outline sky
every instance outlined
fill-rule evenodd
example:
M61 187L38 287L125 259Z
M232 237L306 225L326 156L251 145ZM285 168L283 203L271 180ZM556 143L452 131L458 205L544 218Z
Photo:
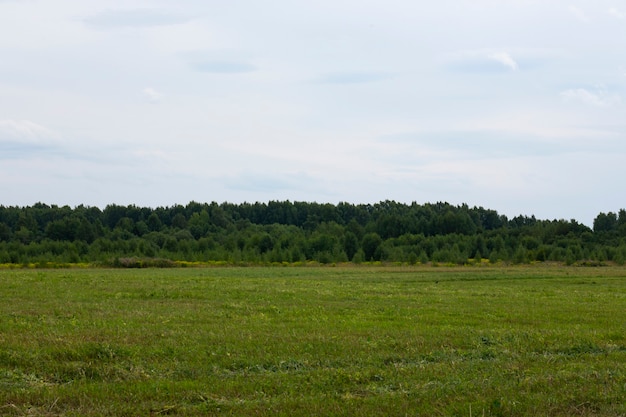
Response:
M0 206L37 204L105 206L112 203L154 207L196 202L267 202L273 200L367 204L387 200L422 204L442 201L496 210L508 216L533 215L541 219L573 219L591 226L596 214L626 208L626 3L622 0L454 0L426 1L319 0L312 2L277 0L169 0L0 0Z

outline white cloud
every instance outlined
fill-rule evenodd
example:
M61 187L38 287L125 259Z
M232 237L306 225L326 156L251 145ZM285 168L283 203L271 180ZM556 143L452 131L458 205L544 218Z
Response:
M102 28L133 27L150 27L174 25L185 23L191 20L186 17L177 15L163 11L147 9L139 9L137 10L107 10L83 19L85 23L92 26Z
M37 1L16 0L4 2L0 14L0 48L18 48L23 51L36 50L48 50L59 47L76 47L98 40L98 35L89 33L80 22L71 17L77 14L86 13L93 7L92 2L74 2L71 6L72 13L68 13L66 2L60 0L53 4L43 4Z
M479 74L489 74L516 71L520 68L517 60L513 58L511 53L488 48L483 49L471 49L459 51L449 54L445 57L446 65L449 69L455 72ZM522 54L531 57L537 53L526 50Z
M48 156L62 153L62 147L58 142L56 135L48 129L42 126L27 120L12 120L0 120L0 159L4 165L8 160L20 159L33 160L45 153Z
M496 53L489 55L489 59L493 60L509 68L514 71L518 69L519 67L517 63L509 54L504 52L499 52L501 53Z
M622 12L616 8L612 8L607 12L613 16L619 19L624 19L626 18L626 14L623 12Z
M159 102L162 98L163 96L164 95L151 87L146 87L143 91L144 96L150 101L154 103Z
M608 107L621 104L621 97L616 94L611 94L604 91L603 90L593 91L583 88L577 88L575 89L569 89L560 93L560 95L564 100L568 101L581 102L592 106L601 107Z
M206 61L195 62L191 64L191 68L199 72L226 74L232 74L253 72L257 70L256 66L247 62L231 61L224 61L208 60Z
M339 72L326 74L320 77L317 81L321 83L338 84L355 84L376 82L388 79L392 77L392 75L384 72L360 72L357 71L353 72Z
M30 143L37 143L51 139L56 136L52 131L46 128L28 120L0 120L0 141L16 141Z
M157 205L184 203L190 200L347 199L357 202L373 202L389 198L471 201L491 208L524 206L528 214L546 213L544 195L534 195L536 183L525 188L526 175L551 166L564 177L580 174L579 165L567 162L579 154L589 159L588 148L601 149L616 161L626 158L624 110L626 106L626 63L618 51L626 49L626 37L621 36L626 8L622 1L459 0L427 3L392 0L388 3L325 0L305 5L279 0L272 7L249 0L239 2L91 0L0 1L0 180L5 203L64 202L105 205L111 202ZM586 170L589 183L613 182L616 191L595 206L602 211L617 210L626 188L613 179L626 171L618 162L609 168L604 154L597 161L606 171ZM586 195L566 206L555 203L554 216L576 217L591 199ZM563 197L561 183L549 183L555 202ZM397 141L375 139L405 132L417 132ZM496 194L487 186L497 181L501 184ZM149 185L139 188L132 178Z
M568 9L571 14L575 17L582 22L586 23L590 21L589 17L587 15L583 10L576 6L570 5Z

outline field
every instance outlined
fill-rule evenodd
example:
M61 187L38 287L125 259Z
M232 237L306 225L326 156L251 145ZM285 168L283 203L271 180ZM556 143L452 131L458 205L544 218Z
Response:
M214 268L118 270L96 269L72 270L0 270L0 415L33 416L237 415L272 416L349 415L380 416L626 416L626 269L615 267L592 268L556 267L474 267L456 268L362 267Z

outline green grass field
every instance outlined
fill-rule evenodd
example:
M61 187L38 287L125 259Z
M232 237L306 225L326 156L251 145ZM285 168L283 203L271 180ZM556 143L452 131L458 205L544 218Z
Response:
M451 268L367 267L211 268L124 270L0 270L0 415L87 416L205 415L304 416L316 415L403 416L626 416L626 267L576 268L535 266L510 268L500 267Z

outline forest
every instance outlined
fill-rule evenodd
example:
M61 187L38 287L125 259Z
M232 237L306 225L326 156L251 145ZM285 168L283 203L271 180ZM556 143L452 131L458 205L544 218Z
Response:
M328 203L271 201L267 203L197 203L154 208L110 204L103 209L81 205L73 208L39 203L26 207L0 206L0 264L18 265L55 263L60 264L86 263L113 266L171 266L175 261L257 265L268 264L374 262L417 264L464 264L554 262L583 265L626 264L626 210L598 214L591 228L574 220L542 220L522 215L512 218L482 207L457 206L442 202L425 204L384 201L374 204Z

